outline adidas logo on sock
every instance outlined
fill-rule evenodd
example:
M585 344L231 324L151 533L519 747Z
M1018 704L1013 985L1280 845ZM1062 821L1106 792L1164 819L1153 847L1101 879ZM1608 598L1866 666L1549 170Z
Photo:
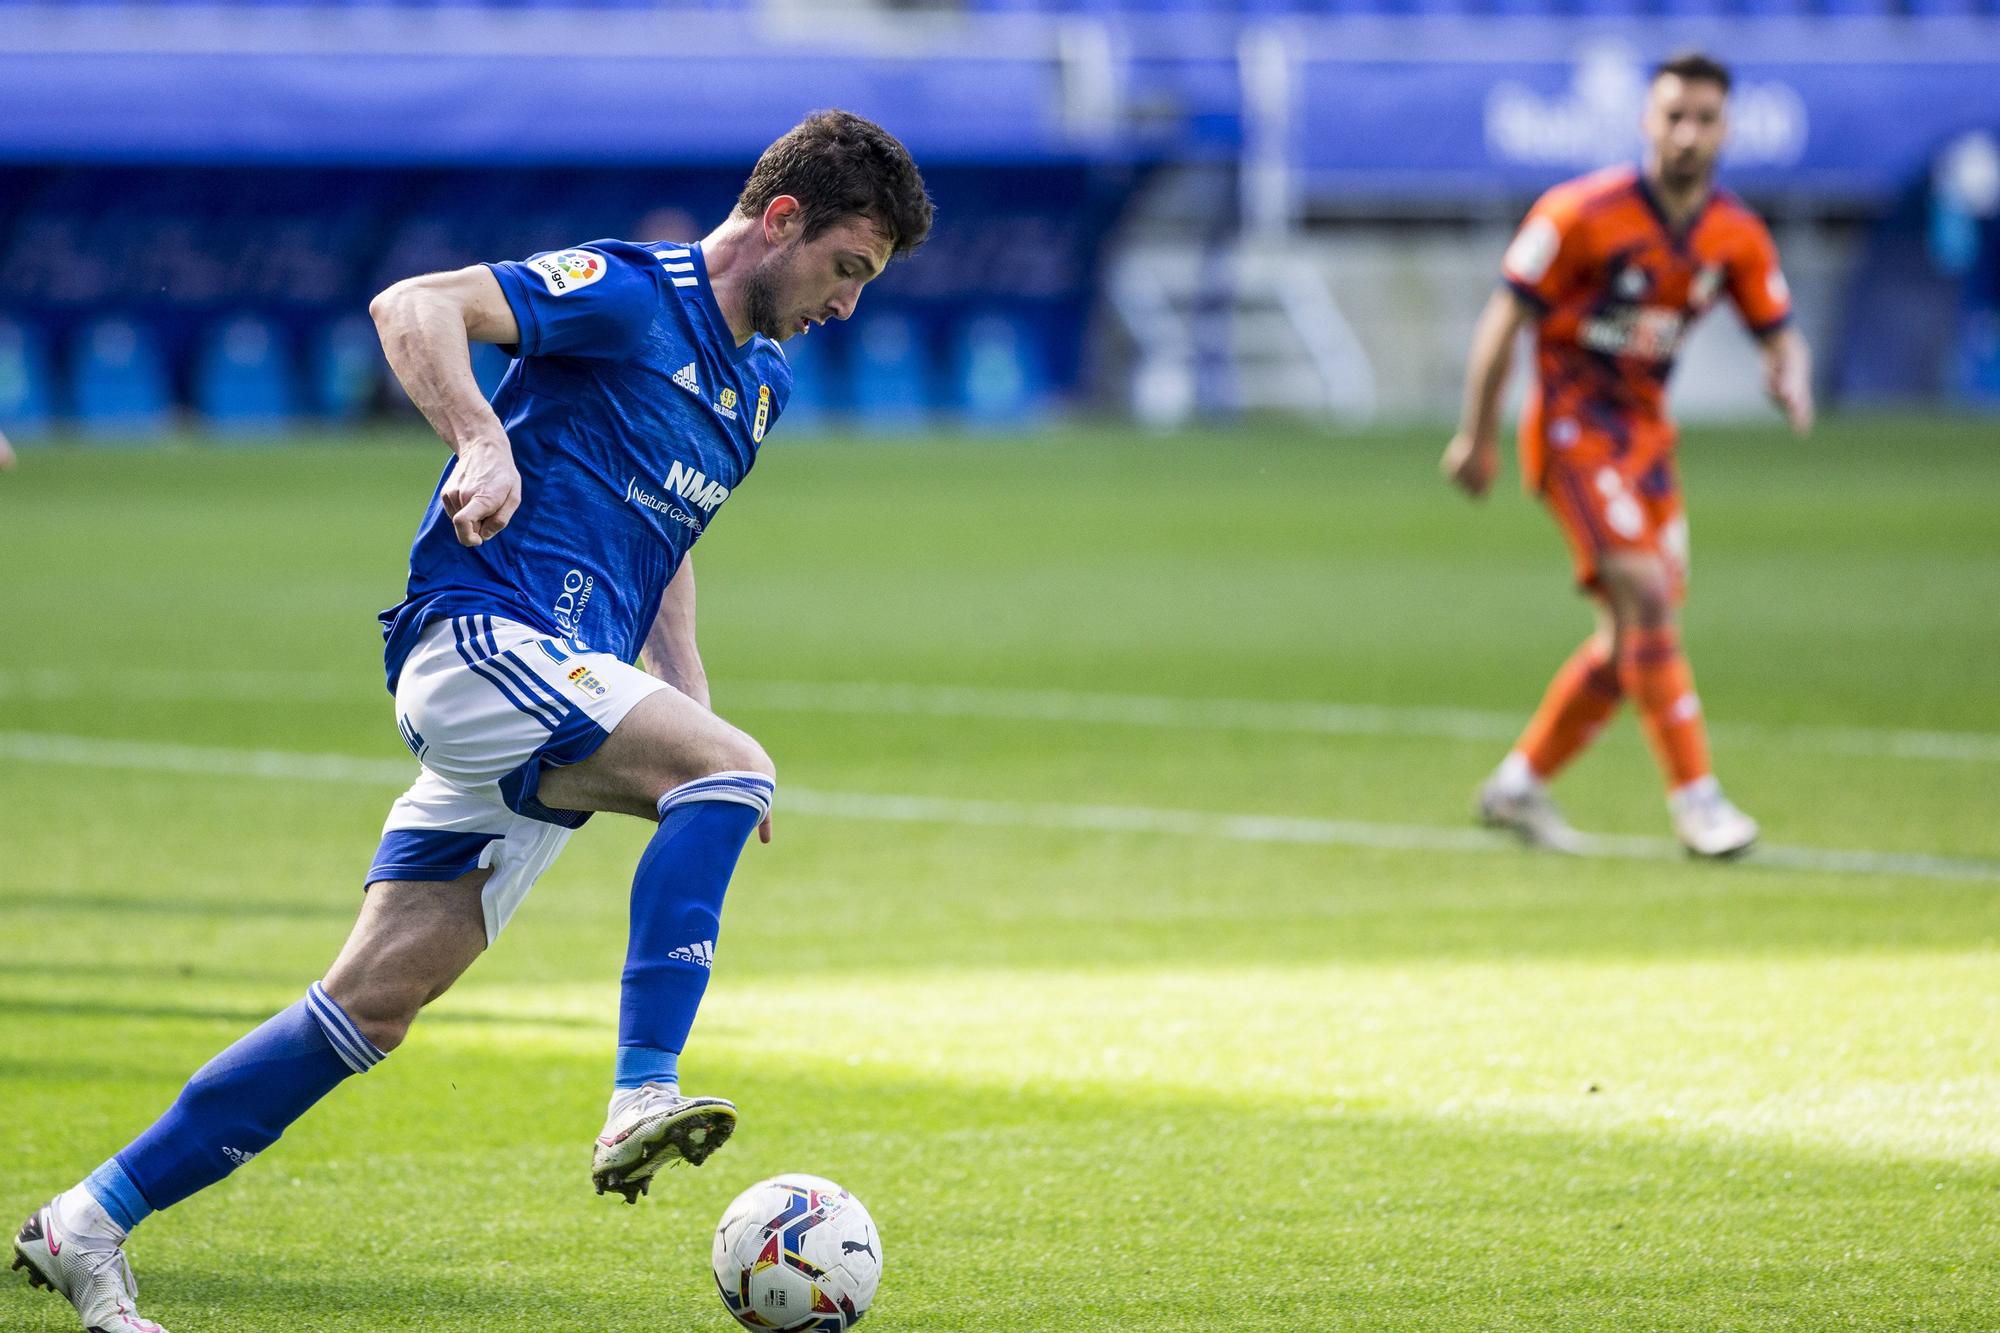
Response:
M689 392L699 396L700 392L696 374L696 363L690 362L672 375L672 381L676 384Z
M234 1147L224 1146L219 1149L225 1157L238 1166L246 1164L256 1156L256 1152L245 1151Z
M712 970L713 962L713 941L702 941L690 945L677 948L667 952L666 959L687 962Z

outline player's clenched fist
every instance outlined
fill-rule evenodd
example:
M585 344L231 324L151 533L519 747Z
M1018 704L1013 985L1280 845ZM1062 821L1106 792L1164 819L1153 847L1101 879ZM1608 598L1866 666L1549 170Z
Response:
M1450 441L1440 464L1441 470L1448 480L1475 498L1483 497L1489 489L1498 469L1498 449L1490 440L1482 441L1471 433L1461 432Z
M521 481L509 444L504 437L495 442L473 443L459 448L457 465L439 495L446 515L451 519L458 541L466 547L476 547L499 533L510 520L521 502Z

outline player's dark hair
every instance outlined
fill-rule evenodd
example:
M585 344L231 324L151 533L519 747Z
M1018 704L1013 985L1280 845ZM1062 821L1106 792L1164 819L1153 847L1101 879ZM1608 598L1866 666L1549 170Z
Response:
M758 218L773 199L789 194L799 201L807 241L849 217L866 216L882 229L892 247L892 257L908 255L924 242L932 226L934 208L911 156L896 138L870 120L837 109L813 112L765 150L755 166L737 201L736 211L745 217Z
M1684 82L1706 82L1717 86L1725 95L1731 91L1732 77L1727 66L1699 50L1687 50L1675 54L1660 63L1653 71L1651 83L1669 75L1678 77Z

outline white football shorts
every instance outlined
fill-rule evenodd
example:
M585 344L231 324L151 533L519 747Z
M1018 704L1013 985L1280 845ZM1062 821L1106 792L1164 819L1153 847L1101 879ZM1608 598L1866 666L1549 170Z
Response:
M395 695L399 731L423 767L417 782L394 803L366 881L452 881L479 867L493 870L482 891L487 939L491 943L587 814L547 808L535 796L544 771L587 759L642 698L670 686L610 654L589 652L502 618L474 615L444 618L427 628L401 670Z

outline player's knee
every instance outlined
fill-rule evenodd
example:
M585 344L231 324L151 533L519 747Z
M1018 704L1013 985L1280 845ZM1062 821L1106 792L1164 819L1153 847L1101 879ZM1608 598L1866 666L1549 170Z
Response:
M1674 612L1671 580L1664 566L1656 562L1635 562L1606 570L1604 580L1613 617L1620 631L1654 628L1669 622Z
M718 747L714 759L716 773L725 771L755 773L775 782L776 775L774 763L759 742L743 731L731 728Z
M394 989L360 991L342 1001L342 1007L358 1029L375 1047L386 1053L402 1044L424 1002L424 997L413 990Z

